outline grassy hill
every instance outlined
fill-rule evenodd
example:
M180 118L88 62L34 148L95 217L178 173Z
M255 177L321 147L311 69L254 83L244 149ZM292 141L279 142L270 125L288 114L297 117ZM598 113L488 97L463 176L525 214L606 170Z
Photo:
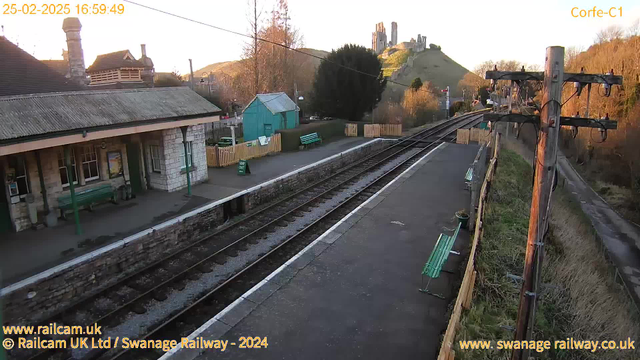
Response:
M461 97L462 93L457 87L458 82L470 71L457 63L440 50L426 49L425 51L415 54L412 66L408 66L394 81L409 85L418 76L423 82L428 81L438 88L443 89L450 85L451 96L456 97ZM411 50L399 50L385 59L383 63L383 70L386 74L394 71L393 69L399 68L409 59L410 55L413 56ZM387 88L383 97L398 100L406 88L400 85L389 82Z
M231 61L228 61L210 64L193 72L195 76L200 76L204 73L214 72L214 74L219 73L224 73L233 77L234 76L241 71L243 64L242 65L243 60L235 60ZM302 54L294 52L293 54L293 58L301 73L305 73L309 71L313 73L322 60ZM324 58L329 54L328 52L309 48L301 48L300 51Z

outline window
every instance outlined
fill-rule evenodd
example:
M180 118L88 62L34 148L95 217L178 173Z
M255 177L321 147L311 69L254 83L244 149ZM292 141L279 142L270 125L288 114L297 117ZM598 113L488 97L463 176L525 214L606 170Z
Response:
M30 193L30 189L28 179L26 162L24 156L9 156L9 165L10 173L9 175L13 174L12 179L9 183L11 196L17 196L19 195L21 199L24 199L26 195Z
M82 153L81 157L83 173L85 181L89 181L94 180L99 178L98 159L96 151L94 146L83 146L82 149Z
M193 163L192 148L192 142L188 142L186 143L187 151L187 156L189 164L188 164L191 169ZM184 143L180 145L181 151L180 150L181 157L182 169L186 168L185 164L185 160L184 149L185 148Z
M69 186L69 182L67 170L66 163L64 159L64 150L61 148L58 152L58 162L59 170L61 181L63 187ZM73 171L72 170L73 182L75 184L77 184L77 171L76 167L75 154L72 149L70 154Z
M161 171L161 157L160 146L156 145L150 145L149 148L150 155L151 159L151 163L152 171L155 172L160 173Z

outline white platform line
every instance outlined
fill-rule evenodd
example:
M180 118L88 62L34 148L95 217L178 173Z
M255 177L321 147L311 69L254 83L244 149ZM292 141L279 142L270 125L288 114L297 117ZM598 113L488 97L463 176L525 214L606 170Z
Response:
M385 190L413 168L419 164L432 153L447 144L443 142L426 154L373 195L340 220L311 243L270 274L263 280L247 291L232 303L202 325L188 336L190 340L194 339L222 317L242 302L246 300L253 293L258 290L276 276L297 259L306 253L310 249L348 219L359 210L381 194ZM181 345L177 345L158 359L165 360L169 359L181 349Z

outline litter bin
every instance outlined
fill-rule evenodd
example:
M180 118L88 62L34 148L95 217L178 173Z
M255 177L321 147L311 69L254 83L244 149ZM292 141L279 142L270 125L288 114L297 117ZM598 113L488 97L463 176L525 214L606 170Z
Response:
M37 207L35 203L35 198L33 194L28 194L25 198L27 205L30 221L34 226L37 222Z

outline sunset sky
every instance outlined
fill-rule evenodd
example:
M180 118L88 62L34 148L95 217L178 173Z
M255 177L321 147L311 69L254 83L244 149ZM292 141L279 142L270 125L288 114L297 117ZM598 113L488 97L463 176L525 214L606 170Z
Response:
M289 0L292 21L304 37L304 46L329 51L349 42L371 47L371 34L377 22L384 21L389 40L392 20L398 23L399 41L408 41L419 33L427 36L427 42L438 44L446 54L470 70L485 60L512 59L527 63L544 64L545 47L553 45L589 47L592 43L597 31L612 24L627 27L640 17L640 3L631 0L609 1L597 1L589 4L607 12L611 7L622 8L622 17L610 18L573 18L570 13L573 7L584 8L583 1L539 1L524 3L517 1L383 1L325 0L321 1ZM129 48L136 57L140 57L140 44L146 43L148 55L154 60L156 71L169 72L175 69L185 75L189 70L188 59L192 57L195 70L215 62L240 59L243 44L247 39L153 11L126 2L124 15L80 15L85 62L87 68L98 55ZM61 59L61 50L66 47L65 35L61 28L63 19L69 15L0 15L0 25L4 25L4 36L40 60ZM206 23L248 34L247 14L250 7L246 0L183 0L179 1L157 0L136 0L140 3ZM265 21L276 0L258 0ZM122 3L121 1L107 0L100 2L108 5ZM42 4L46 1L31 0L27 3ZM74 13L76 2L68 0ZM19 5L25 1L14 0Z

